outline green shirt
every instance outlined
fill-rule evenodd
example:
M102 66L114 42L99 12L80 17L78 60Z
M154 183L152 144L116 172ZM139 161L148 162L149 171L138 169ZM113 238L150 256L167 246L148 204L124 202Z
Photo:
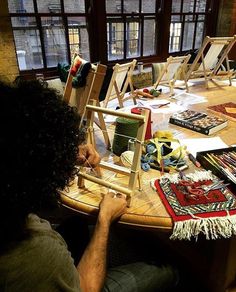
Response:
M80 291L79 276L70 253L67 248L66 244L62 237L55 231L51 228L50 223L33 214L28 215L27 227L31 230L31 236L26 240L21 241L14 249L5 254L0 257L0 291L11 292L48 292L54 292L58 291L69 292L76 292Z

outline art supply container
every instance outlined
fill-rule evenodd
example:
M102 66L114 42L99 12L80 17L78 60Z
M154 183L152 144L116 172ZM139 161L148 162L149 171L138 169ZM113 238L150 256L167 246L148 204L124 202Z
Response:
M142 73L143 71L143 62L138 62L137 65L139 73Z

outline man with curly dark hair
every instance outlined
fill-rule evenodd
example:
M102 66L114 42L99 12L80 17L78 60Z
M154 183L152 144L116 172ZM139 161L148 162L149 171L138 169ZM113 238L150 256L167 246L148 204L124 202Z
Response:
M109 231L111 223L120 217L126 210L127 203L122 195L115 198L109 193L102 199L96 225L92 237L77 266L75 266L73 260L64 240L57 232L52 229L48 221L42 219L38 216L45 210L56 204L59 197L59 191L64 189L74 177L76 172L76 162L85 163L96 166L100 158L96 151L89 145L83 145L84 135L78 128L79 120L75 110L62 101L55 91L36 81L21 81L12 85L0 84L0 173L1 177L0 190L0 228L1 232L0 249L0 291L14 292L19 291L25 292L84 291L132 291L137 284L134 270L127 273L121 270L113 271L114 279L111 272L106 280L106 256ZM149 278L148 283L141 291L155 291L155 281L159 281L159 287L167 287L166 282L170 283L175 276L172 270L167 268L163 270L155 268L154 278ZM122 290L122 275L126 275L123 283L133 283L129 289ZM135 268L142 274L142 264Z

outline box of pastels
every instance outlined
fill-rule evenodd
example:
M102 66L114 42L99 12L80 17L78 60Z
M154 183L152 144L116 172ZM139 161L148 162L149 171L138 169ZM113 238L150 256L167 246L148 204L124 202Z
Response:
M196 158L206 170L210 170L217 176L222 179L226 182L230 182L230 183L234 190L236 190L236 147L229 147L227 148L217 149L213 150L198 152Z

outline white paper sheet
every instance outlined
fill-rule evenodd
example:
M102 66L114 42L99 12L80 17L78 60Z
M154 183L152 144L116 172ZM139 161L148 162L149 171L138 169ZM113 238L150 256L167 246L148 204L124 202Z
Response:
M224 143L220 137L214 137L210 138L201 138L185 139L181 139L180 141L181 145L185 145L187 146L187 150L195 157L197 152L211 150L225 148L229 147L228 146L228 145Z
M175 102L179 105L189 105L201 103L207 102L206 98L202 96L197 95L188 93L187 92L183 92L181 93L176 95L172 97L172 98L177 101Z

